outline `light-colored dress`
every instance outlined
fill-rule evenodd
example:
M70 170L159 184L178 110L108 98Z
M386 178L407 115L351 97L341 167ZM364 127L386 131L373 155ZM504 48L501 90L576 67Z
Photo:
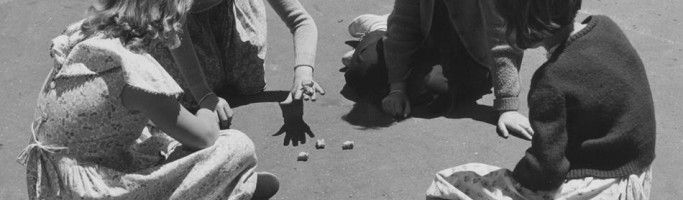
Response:
M581 200L645 200L649 199L652 176L651 168L647 168L644 172L623 177L613 178L602 178L588 177L577 179L567 179L556 191L533 191L524 187L512 178L512 172L507 169L479 163L471 163L443 170L437 173L434 181L428 189L426 194L428 200L533 200L540 199L547 200L564 199Z
M222 131L214 146L195 152L188 152L179 147L179 143L160 134L151 135L144 129L150 120L138 112L129 110L121 103L120 94L125 86L156 94L177 95L183 91L155 60L147 53L134 53L123 47L118 39L106 39L98 34L86 38L79 30L78 23L68 28L64 34L54 39L51 54L55 61L54 67L39 94L30 143L17 159L27 167L28 195L30 199L250 199L256 185L256 175L253 171L256 165L253 143L247 136L236 130ZM141 137L143 132L147 133L146 137Z

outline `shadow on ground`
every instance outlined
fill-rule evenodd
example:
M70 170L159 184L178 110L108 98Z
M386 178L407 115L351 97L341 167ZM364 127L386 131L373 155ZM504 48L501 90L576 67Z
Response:
M478 104L474 102L468 104L460 105L450 108L448 100L444 98L437 98L436 100L424 105L414 107L410 117L429 119L440 117L445 117L451 119L471 119L495 125L497 118L497 114L491 106ZM355 93L345 86L341 93L346 98L355 102L351 110L346 115L342 116L342 119L352 125L357 126L361 129L378 129L388 127L395 123L406 119L401 118L396 118L383 112L378 102L371 102Z
M303 119L304 109L303 101L295 101L290 104L281 104L280 102L286 99L286 98L290 91L265 91L256 95L242 96L233 96L230 98L223 98L228 99L231 108L236 108L238 107L256 103L278 103L279 106L282 112L283 124L279 130L272 135L274 137L280 136L284 134L283 142L283 146L297 146L300 144L305 144L307 140L307 137L313 138L315 136L310 127Z

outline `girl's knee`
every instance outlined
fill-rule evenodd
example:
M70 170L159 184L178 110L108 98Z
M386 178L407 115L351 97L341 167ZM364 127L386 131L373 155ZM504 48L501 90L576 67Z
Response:
M255 157L255 147L253 141L245 134L238 130L230 129L228 130L221 130L217 139L214 145L215 145L218 151L230 151L228 152L222 152L229 154L239 154L243 156Z

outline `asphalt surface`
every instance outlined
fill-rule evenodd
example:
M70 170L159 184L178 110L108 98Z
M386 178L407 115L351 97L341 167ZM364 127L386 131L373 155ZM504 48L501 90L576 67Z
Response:
M269 8L269 43L267 67L268 90L260 96L230 100L236 112L233 128L246 132L255 142L259 159L258 171L271 171L280 177L282 186L275 199L424 199L424 193L437 171L450 167L471 162L479 162L510 168L514 166L530 143L515 138L505 139L498 137L492 124L495 120L491 107L493 97L489 95L478 101L481 105L464 109L454 115L418 117L396 122L379 112L376 108L345 99L339 92L344 86L340 58L350 48L342 42L351 38L346 31L346 26L355 16L366 13L383 14L391 11L393 0L301 0L318 24L319 34L316 80L324 86L328 94L316 102L297 107L280 107L277 102L282 100L291 84L293 61L292 39L288 30L273 11ZM14 160L28 142L37 92L52 63L48 55L49 40L59 34L66 25L81 18L90 0L0 0L0 98L0 199L26 199L25 170ZM633 0L607 1L585 1L580 19L590 15L607 15L613 18L625 31L645 62L655 101L657 122L657 157L653 165L652 199L676 199L683 195L683 164L681 127L683 88L682 74L683 54L681 34L683 30L683 3L676 0L644 1ZM521 73L524 98L532 73L544 60L543 52L537 50L526 53ZM302 109L305 114L300 120L283 120L284 115ZM296 161L300 151L308 152L311 156L307 162ZM326 139L326 149L316 150L314 144L317 139ZM341 146L344 141L355 141L354 150L342 150ZM526 100L522 100L522 113L527 114Z

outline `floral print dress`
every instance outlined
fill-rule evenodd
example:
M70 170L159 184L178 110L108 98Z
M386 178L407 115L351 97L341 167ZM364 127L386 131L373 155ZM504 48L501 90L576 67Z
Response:
M567 179L560 187L553 191L535 191L524 187L512 178L512 171L500 167L478 163L471 163L445 169L437 173L434 180L427 190L426 195L428 200L541 200L565 199L578 200L640 200L649 199L652 179L652 171L649 167L643 172L622 177L610 178L587 177L575 179Z
M28 194L30 199L250 199L256 185L256 175L253 171L256 165L253 143L247 136L236 130L222 131L214 146L195 152L185 152L178 142L158 134L151 135L145 128L150 120L138 112L129 110L121 103L120 94L125 86L156 94L178 95L183 91L166 71L147 53L134 53L123 47L118 39L107 39L97 34L86 37L79 31L79 22L67 29L64 34L54 39L51 53L56 63L39 94L31 138L31 142L17 159L27 167Z
M198 59L207 83L212 90L218 94L247 95L261 93L266 87L265 74L266 38L267 34L266 13L264 2L260 0L222 0L219 4L205 10L189 15L186 24L190 34ZM150 52L187 92L189 86L167 47L160 45L150 50ZM194 108L196 103L191 95L185 95L180 99L184 106Z

